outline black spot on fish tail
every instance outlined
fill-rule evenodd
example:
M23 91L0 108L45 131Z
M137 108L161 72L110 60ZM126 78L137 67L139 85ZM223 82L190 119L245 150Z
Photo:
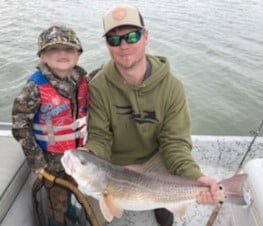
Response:
M219 200L222 201L239 205L245 205L246 203L244 198L243 189L243 184L247 177L247 174L237 174L239 175L235 175L227 179L220 181L218 186L219 190L223 192L224 194L224 200Z

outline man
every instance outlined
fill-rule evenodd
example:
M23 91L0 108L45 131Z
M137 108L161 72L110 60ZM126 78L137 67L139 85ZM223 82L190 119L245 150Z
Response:
M168 171L174 174L194 179L211 186L211 191L199 195L196 200L202 204L215 203L216 181L203 175L199 167L191 155L191 125L185 93L182 82L171 73L168 60L164 57L156 57L145 53L147 44L149 40L149 34L144 24L143 18L136 7L122 4L114 7L107 12L103 19L104 35L111 58L96 74L90 81L90 98L91 102L89 119L88 138L85 146L95 154L104 158L116 164L125 165L144 163L159 152ZM159 225L166 226L173 224L173 214L165 209L159 209L154 212Z

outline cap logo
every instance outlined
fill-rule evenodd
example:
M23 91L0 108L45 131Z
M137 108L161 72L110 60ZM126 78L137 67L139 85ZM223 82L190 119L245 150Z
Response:
M127 12L126 14L126 9L124 8L120 8L122 7L115 9L112 13L112 18L116 20L123 20L126 16Z

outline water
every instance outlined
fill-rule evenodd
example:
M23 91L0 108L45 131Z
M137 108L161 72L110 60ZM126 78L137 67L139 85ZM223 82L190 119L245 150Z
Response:
M154 54L168 56L171 62L172 71L184 82L190 107L193 126L193 134L210 135L249 135L251 130L257 128L263 119L263 17L263 0L183 0L165 1L145 0L137 1L122 1L137 5L144 16L146 25L150 32L151 36L147 52ZM120 1L108 0L77 0L73 1L65 0L31 0L1 0L0 17L0 99L0 121L11 122L11 111L13 99L18 93L28 76L33 72L38 60L36 55L37 47L37 38L42 29L54 24L62 24L70 26L78 33L84 47L84 51L80 60L80 65L91 71L102 64L109 56L102 37L102 16L107 9Z

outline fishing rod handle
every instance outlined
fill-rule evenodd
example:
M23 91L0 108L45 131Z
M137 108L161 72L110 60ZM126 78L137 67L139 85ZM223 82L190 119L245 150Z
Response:
M213 210L212 214L211 214L209 219L206 225L207 226L212 226L214 223L222 207L222 204L217 204L217 205Z

